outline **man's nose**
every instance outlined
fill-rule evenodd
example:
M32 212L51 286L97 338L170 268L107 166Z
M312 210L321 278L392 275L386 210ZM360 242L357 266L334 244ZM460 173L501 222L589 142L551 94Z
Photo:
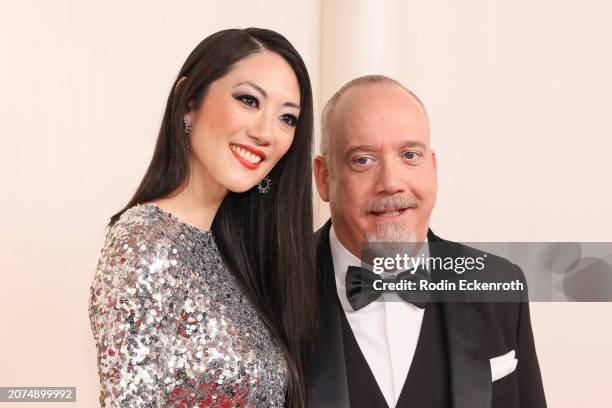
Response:
M404 183L402 180L402 172L401 163L398 163L397 160L389 159L385 159L380 162L378 171L377 190L378 193L394 194L403 192L405 188Z
M262 111L262 112L258 114L247 130L247 133L249 137L255 140L258 145L269 145L272 141L272 119L270 115Z

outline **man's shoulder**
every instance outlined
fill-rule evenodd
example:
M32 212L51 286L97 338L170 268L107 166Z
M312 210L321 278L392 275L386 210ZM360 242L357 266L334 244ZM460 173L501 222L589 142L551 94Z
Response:
M331 227L331 220L328 220L325 224L318 229L314 234L315 243L316 247L317 257L319 257L322 255L330 257L331 253L327 253L330 249L329 239L329 235Z
M522 289L517 293L508 292L505 301L500 300L505 296L497 295L497 301L488 301L481 299L473 304L486 317L490 323L499 327L509 338L519 325L520 303L528 299L528 292L526 279L522 270L518 265L503 257L466 244L435 237L429 244L434 246L439 245L444 247L448 254L455 258L459 257L483 260L484 268L480 270L467 271L457 276L476 282L506 282L519 281L523 283Z

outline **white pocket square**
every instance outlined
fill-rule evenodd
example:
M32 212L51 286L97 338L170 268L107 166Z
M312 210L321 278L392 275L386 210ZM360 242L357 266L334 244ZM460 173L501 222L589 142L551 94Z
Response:
M504 377L513 372L516 368L518 360L515 357L515 350L511 350L511 351L503 355L490 359L491 373L493 382Z

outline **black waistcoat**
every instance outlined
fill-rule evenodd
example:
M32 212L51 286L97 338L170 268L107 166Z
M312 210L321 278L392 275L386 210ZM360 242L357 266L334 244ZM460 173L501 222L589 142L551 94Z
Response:
M426 306L420 333L412 363L396 406L398 408L450 408L448 365L441 318L441 309L439 303L430 303ZM360 350L349 324L343 311L340 310L348 389L351 408L389 408L364 357ZM392 355L392 359L400 359L403 355Z

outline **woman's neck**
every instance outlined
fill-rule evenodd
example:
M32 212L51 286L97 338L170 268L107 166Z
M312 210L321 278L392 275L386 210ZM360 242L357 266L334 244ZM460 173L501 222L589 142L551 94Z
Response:
M185 183L166 197L152 201L161 209L172 214L183 221L198 228L206 230L210 230L213 221L217 211L228 192L229 191L222 186L203 169L200 167L193 166L189 176Z

